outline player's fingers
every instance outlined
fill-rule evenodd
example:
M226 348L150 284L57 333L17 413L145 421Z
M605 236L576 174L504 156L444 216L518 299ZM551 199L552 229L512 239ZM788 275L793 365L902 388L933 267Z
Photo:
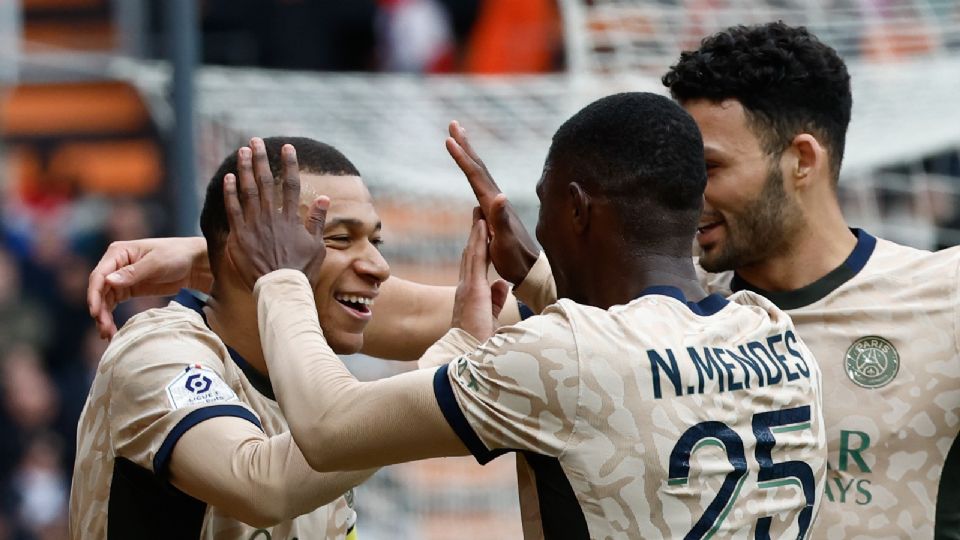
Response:
M277 179L274 178L270 166L265 145L261 138L256 137L250 140L253 157L253 169L256 181L256 185L259 195L260 211L269 213L273 211L274 207L274 202L273 202Z
M238 196L236 177L233 174L229 173L224 176L223 185L223 193L229 228L232 231L238 231L240 227L244 222L244 216Z
M99 331L102 338L108 339L116 329L113 319L112 312L116 305L116 291L108 286L105 291L103 296L103 300L100 311L96 315L95 320Z
M297 216L297 211L299 207L300 187L299 166L296 151L293 145L286 144L281 149L283 169L282 173L283 193L283 212L285 216L292 217Z
M469 177L480 172L478 164L471 158L467 154L460 144L452 137L448 137L445 141L445 145L449 153L463 173Z
M470 158L474 160L477 164L482 166L482 162L477 154L472 147L467 137L465 128L457 121L453 121L451 136L456 140Z
M126 290L138 284L153 273L155 269L155 262L149 258L145 258L126 265L107 275L105 279L108 292L114 292L117 290ZM108 308L112 307L107 305Z
M467 242L462 251L459 277L460 283L467 283L471 282L473 274L473 251L475 248L475 235L478 224L478 220L473 220L470 232L468 236Z
M510 225L510 218L508 210L509 201L505 194L499 193L494 199L490 207L488 218L490 225L491 235L495 235L499 232L508 232Z
M484 206L489 205L490 201L499 193L499 189L492 181L489 176L479 165L466 155L463 149L451 138L446 139L446 146L449 153L464 174L478 202Z
M461 259L459 267L459 275L458 279L461 284L465 281L466 272L467 260L470 247L469 244L469 235L468 237L468 243L464 247L461 253Z
M471 233L470 242L471 260L469 267L473 281L477 283L486 283L486 274L488 266L487 234L486 223L484 219L479 219L474 222L473 229Z
M327 211L329 209L330 199L325 196L319 196L310 206L308 213L306 225L309 232L317 237L319 243L323 244L323 233Z
M259 191L253 168L252 151L249 147L243 147L238 150L238 166L236 178L236 190L239 196L240 204L244 213L248 218L252 218L259 210Z
M494 318L498 318L508 298L510 288L508 283L504 279L499 279L491 284L490 288L492 308L492 314Z
M467 177L476 196L483 203L488 203L487 199L500 193L500 189L477 154L472 148L466 137L464 128L455 121L450 124L451 137L447 139L447 145L448 151L458 164Z
M117 331L111 312L106 310L99 314L96 319L96 323L101 339L110 339Z
M106 275L99 269L99 265L91 273L88 279L87 300L89 313L91 317L96 318L100 312L102 303L101 296L104 291L104 287L106 283Z

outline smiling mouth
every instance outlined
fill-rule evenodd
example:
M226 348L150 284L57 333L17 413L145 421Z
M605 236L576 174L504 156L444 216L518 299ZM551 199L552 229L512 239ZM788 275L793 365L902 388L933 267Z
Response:
M346 307L362 314L370 313L371 309L374 304L374 299L369 297L345 294L339 294L334 296L335 300Z

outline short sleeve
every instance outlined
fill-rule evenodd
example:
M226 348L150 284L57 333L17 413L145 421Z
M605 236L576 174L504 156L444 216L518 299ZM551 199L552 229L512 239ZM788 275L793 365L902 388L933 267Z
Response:
M217 351L221 346L216 338L197 329L181 328L173 325L162 329L156 329L128 344L118 353L112 374L109 421L115 456L128 459L166 480L170 456L179 438L192 427L206 420L221 416L244 418L262 429L259 418L248 406L240 401L236 393L224 379L224 363Z
M508 451L521 450L556 457L562 452L574 429L579 395L579 360L573 331L562 308L556 304L543 313L514 326L503 328L473 352L458 358L438 370L434 378L434 391L439 405L447 421L478 461L483 464Z

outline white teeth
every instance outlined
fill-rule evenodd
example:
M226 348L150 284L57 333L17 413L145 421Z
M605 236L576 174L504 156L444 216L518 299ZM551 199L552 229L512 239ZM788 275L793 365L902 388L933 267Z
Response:
M335 295L335 299L346 302L365 305L370 306L374 306L374 300L371 298L364 297L353 295Z

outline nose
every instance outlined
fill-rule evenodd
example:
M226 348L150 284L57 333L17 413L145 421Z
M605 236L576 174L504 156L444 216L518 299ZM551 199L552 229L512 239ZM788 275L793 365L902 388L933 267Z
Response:
M389 265L380 252L373 244L369 244L364 251L363 255L359 257L355 260L354 267L358 275L365 279L379 284L386 280L390 275Z

